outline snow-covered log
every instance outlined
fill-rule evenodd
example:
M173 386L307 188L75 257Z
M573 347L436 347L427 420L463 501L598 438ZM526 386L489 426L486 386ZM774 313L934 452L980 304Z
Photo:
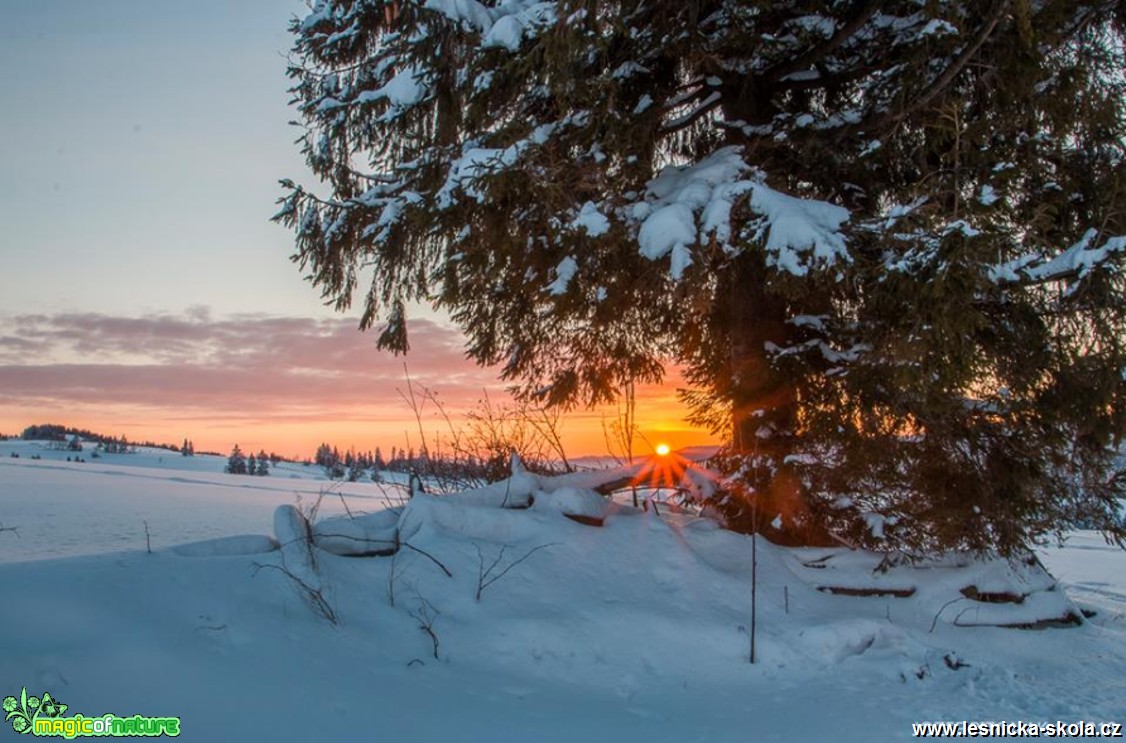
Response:
M392 554L398 550L401 540L407 540L420 529L425 521L438 519L440 528L485 534L505 530L509 526L493 526L483 523L498 518L474 513L477 509L521 510L530 508L559 513L585 524L602 525L608 513L609 502L606 495L645 478L646 464L570 473L556 476L542 476L526 471L518 457L513 456L511 477L481 487L444 495L415 494L405 507L359 516L336 516L320 520L311 527L311 537L316 547L335 554L353 556L375 556ZM509 525L510 519L500 517L499 522Z
M601 525L606 516L609 504L607 499L594 490L569 486L565 486L551 491L543 491L537 496L533 508L538 511L560 513L582 523Z
M176 555L188 557L223 557L262 554L274 551L279 548L278 542L272 537L265 535L236 535L182 544L172 547L171 551Z
M319 548L334 554L350 556L376 556L393 554L398 548L398 525L402 508L394 508L374 513L355 516L337 516L319 520L313 527L312 532L314 544Z
M575 472L549 477L540 477L539 482L539 489L545 492L551 492L564 488L580 488L593 490L605 496L638 481L645 471L645 464L637 464L606 469Z

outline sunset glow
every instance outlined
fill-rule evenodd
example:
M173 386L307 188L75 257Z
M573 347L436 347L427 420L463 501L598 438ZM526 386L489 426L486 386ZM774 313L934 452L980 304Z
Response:
M412 351L403 358L375 350L373 336L357 331L355 318L316 318L251 315L216 316L201 307L188 312L132 316L85 313L0 316L0 434L15 435L31 424L56 423L138 441L177 444L189 437L198 451L226 452L236 443L247 449L273 451L285 457L306 458L323 442L359 450L420 447L419 426L404 398L406 378L435 392L455 426L487 395L493 405L508 406L510 399L495 369L481 368L463 358L461 333L442 322L421 318L410 322ZM647 441L658 441L671 449L716 442L711 436L682 422L687 411L675 394L684 381L672 370L664 384L637 388L638 455ZM562 419L559 430L568 457L609 454L606 430L617 421L617 409L574 410ZM450 435L449 424L434 404L422 406L422 426L432 448Z
M509 400L497 369L479 368L464 358L464 338L446 319L422 307L410 310L411 353L402 358L375 350L376 332L359 333L358 320L325 307L292 263L293 235L271 222L280 176L302 174L305 164L294 143L284 54L292 41L285 28L290 15L308 13L304 1L256 1L223 6L223 23L213 23L194 6L169 4L139 12L129 3L25 3L12 8L0 33L13 73L0 82L11 115L0 145L4 267L0 274L0 434L17 435L29 424L55 423L137 441L178 444L189 437L198 451L228 452L234 444L296 457L310 456L322 441L360 450L419 447L419 426L401 395L408 367L412 380L436 391L455 425L486 393L495 404ZM637 455L651 451L644 441L666 441L672 448L712 442L707 433L687 426L675 390L684 383L672 373L664 385L637 388ZM562 423L561 438L569 457L608 452L605 427L617 419L612 408L571 412ZM427 437L448 433L447 423L432 406L422 411ZM108 80L113 91L145 90L146 96L104 94Z
M662 455L659 444L654 455L643 461L642 465L632 481L634 486L656 489L669 488L680 489L693 479L688 473L693 473L698 482L699 477L714 478L708 472L677 452L667 451Z

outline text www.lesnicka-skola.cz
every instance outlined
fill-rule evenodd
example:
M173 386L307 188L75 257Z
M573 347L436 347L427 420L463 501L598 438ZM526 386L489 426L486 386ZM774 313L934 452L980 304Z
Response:
M914 737L1046 737L1067 738L1090 737L1123 738L1123 724L1114 722L1065 722L1061 721L1040 723L1022 721L958 722L935 722L911 723Z

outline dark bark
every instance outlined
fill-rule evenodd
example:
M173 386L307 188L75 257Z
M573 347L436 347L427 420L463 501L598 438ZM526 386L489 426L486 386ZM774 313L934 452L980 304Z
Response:
M797 417L797 401L793 385L770 362L767 352L770 343L779 348L787 346L786 302L768 290L766 268L758 253L747 252L736 258L728 282L732 385L733 444L738 451L749 454L761 453L770 454L775 446L785 446L795 430Z
M788 311L786 299L770 291L767 282L767 269L760 253L749 251L736 258L727 279L731 357L732 445L736 453L749 463L746 492L734 499L727 515L732 526L741 531L761 534L775 543L793 545L826 545L835 543L813 516L807 500L807 493L786 458L794 451L798 429L798 396L794 379L771 362L770 347L785 348L793 339L793 328L787 323ZM773 525L780 515L781 526Z

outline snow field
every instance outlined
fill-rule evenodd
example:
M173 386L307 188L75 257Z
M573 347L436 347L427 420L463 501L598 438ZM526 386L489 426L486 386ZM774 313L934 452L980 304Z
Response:
M180 715L185 740L636 741L907 740L911 722L934 720L1126 721L1126 556L1082 532L1042 557L1064 582L1063 588L1039 571L957 559L873 575L876 556L842 550L789 550L758 542L758 664L749 664L751 540L706 521L614 505L601 528L577 524L562 512L596 512L590 493L574 480L522 510L506 508L537 484L530 479L452 497L415 496L403 510L386 511L373 486L345 486L350 518L338 498L323 500L317 540L350 527L359 538L396 536L409 545L386 557L351 557L315 549L315 569L291 555L305 529L294 499L308 500L327 484L166 470L1 460L0 521L19 527L20 536L1 533L0 588L8 599L0 616L0 693L50 693L83 714ZM1039 603L1098 612L1081 627L1023 630L954 626L991 611L1005 620L1044 614ZM285 574L262 566L285 567L316 583L340 620L335 626L314 611ZM957 593L970 582L983 591L1029 594L1020 605L979 604ZM836 595L820 587L916 589L910 597ZM147 517L155 535L153 555L144 551L140 517ZM130 539L114 542L110 521L130 526ZM44 559L53 534L65 559Z

